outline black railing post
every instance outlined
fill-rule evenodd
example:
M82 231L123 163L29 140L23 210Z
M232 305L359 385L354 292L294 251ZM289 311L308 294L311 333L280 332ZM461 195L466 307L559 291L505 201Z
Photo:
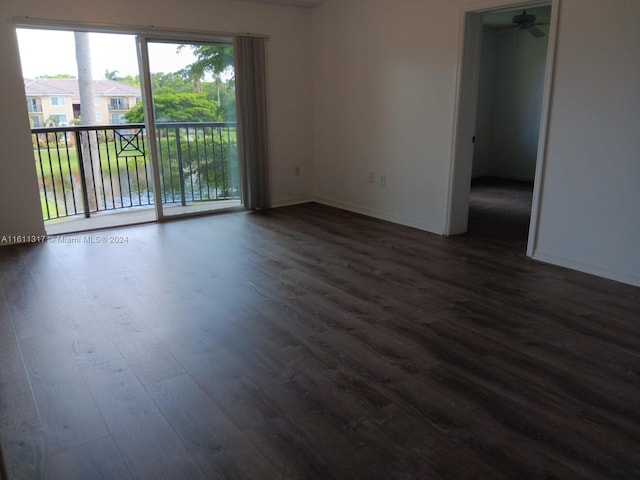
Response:
M79 166L81 181L82 199L83 201L84 215L86 218L90 218L89 200L88 199L87 184L84 167L82 147L80 131L76 129L74 133L75 135L76 149Z
M175 129L177 154L178 168L180 188L181 202L181 206L186 206L185 188L184 177L183 164L181 148L180 127L176 127Z

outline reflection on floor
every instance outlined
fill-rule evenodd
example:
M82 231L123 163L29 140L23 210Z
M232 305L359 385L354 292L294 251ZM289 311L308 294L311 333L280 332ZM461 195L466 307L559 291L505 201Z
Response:
M155 210L152 208L139 208L109 212L94 213L90 218L85 218L83 215L70 217L49 222L45 222L45 227L46 233L50 236L59 235L77 232L101 229L152 222L156 220Z
M107 212L95 213L88 219L83 216L76 216L45 223L45 229L47 234L52 236L77 232L96 230L147 223L156 221L156 213L153 207L137 208ZM241 200L219 200L221 201L196 203L185 206L177 205L164 206L164 214L168 217L187 215L197 215L220 210L241 207Z
M521 244L526 248L532 203L533 183L521 181L493 178L479 178L472 181L469 209L469 215L468 232L475 237L489 241L502 241Z

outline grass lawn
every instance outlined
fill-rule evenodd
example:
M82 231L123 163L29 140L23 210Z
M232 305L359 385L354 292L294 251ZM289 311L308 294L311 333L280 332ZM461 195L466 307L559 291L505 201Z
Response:
M60 178L60 174L67 179L70 174L75 175L79 174L78 156L76 147L62 148L56 149L34 149L34 156L36 163L37 172L39 177L51 177ZM99 144L99 156L101 164L101 169L103 173L108 174L109 170L115 171L134 161L133 157L122 157L117 158L113 145L103 144ZM134 158L138 165L144 165L145 158L141 156Z
M42 148L40 150L34 149L34 157L36 164L37 174L41 182L43 178L48 186L45 193L41 186L40 193L41 206L44 218L54 218L59 215L66 216L69 212L65 207L73 209L72 205L58 192L54 195L52 183L56 184L56 188L61 189L64 182L68 194L74 186L80 185L80 175L77 150L75 147ZM117 157L113 144L99 144L100 169L105 177L109 177L109 170L117 176L120 168L132 169L134 161L140 167L144 166L145 157ZM76 191L76 202L80 209L82 202L79 192ZM86 172L89 176L91 172Z

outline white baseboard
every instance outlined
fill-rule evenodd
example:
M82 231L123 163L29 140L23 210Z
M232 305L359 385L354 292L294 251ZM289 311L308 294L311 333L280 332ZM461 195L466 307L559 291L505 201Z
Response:
M312 202L314 198L308 197L294 197L294 198L274 200L271 206L272 208L276 208L289 206Z
M412 218L399 216L349 203L332 200L322 197L315 197L313 201L326 205L360 214L371 217L415 228L439 235L444 235L445 229L443 225L438 226L425 223Z
M555 265L590 274L635 286L640 286L640 274L633 272L624 272L614 271L608 268L589 263L582 262L562 257L543 251L535 250L533 254L532 258L536 260Z

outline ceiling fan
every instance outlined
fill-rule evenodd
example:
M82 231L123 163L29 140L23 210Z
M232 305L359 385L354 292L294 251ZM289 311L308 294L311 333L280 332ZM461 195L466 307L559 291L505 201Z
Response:
M534 15L527 14L525 9L522 14L514 16L512 21L513 25L509 28L516 28L519 30L525 30L535 37L537 38L544 37L545 33L537 27L540 25L545 25L542 23L536 23L536 16Z
M512 17L512 21L510 25L495 27L489 26L485 27L486 30L499 31L510 29L516 29L518 36L518 41L520 31L526 31L536 38L540 38L545 36L545 33L537 26L544 25L548 25L545 23L537 22L537 17L531 14L527 14L526 8L521 13Z

